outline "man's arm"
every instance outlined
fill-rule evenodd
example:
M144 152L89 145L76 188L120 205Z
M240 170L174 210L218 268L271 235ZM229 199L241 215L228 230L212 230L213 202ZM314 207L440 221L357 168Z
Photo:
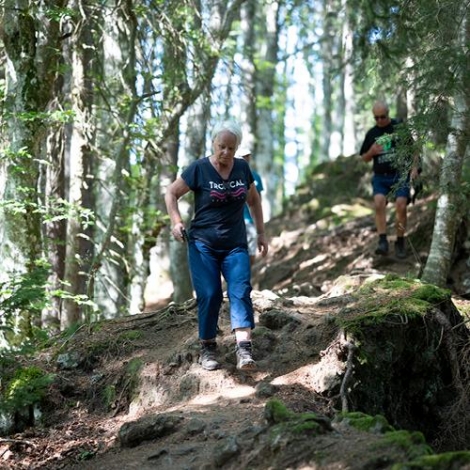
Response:
M413 156L413 161L410 173L410 177L412 180L417 178L419 176L420 170L420 155L417 151Z
M410 148L410 153L413 152L410 173L410 180L416 179L419 175L420 171L420 154L416 148L416 142L411 133L409 129L407 129L406 145Z
M366 162L370 162L373 158L373 157L382 153L383 151L383 147L377 143L373 143L369 149L365 152L361 154L361 158Z

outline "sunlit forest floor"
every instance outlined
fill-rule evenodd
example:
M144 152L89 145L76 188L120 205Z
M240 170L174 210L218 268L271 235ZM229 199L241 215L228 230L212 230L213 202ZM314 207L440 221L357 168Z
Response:
M59 376L49 397L44 423L12 437L12 441L0 442L0 458L4 468L31 469L125 469L294 468L299 455L311 450L311 440L300 440L294 444L279 441L276 456L262 445L261 430L266 420L266 402L274 396L295 413L315 412L320 416L331 417L331 399L313 391L310 369L333 340L329 317L337 308L326 301L346 295L369 279L392 273L409 278L420 277L431 242L435 203L432 194L409 206L409 222L407 240L408 258L397 260L393 253L393 211L391 207L389 218L391 253L383 258L374 254L377 238L374 228L370 200L360 197L330 205L328 216L320 218L307 199L292 204L285 214L270 221L267 228L271 243L268 258L257 260L253 270L253 300L258 323L254 333L258 371L248 375L238 372L235 367L234 340L230 331L226 301L221 313L219 342L219 354L223 366L219 371L205 372L198 364L197 320L195 301L176 306L163 297L148 305L146 313L105 323L89 330L84 326L71 339L56 346L75 353L79 367L58 369L52 349L38 356L36 362ZM407 458L406 451L395 446L380 446L381 435L365 433L338 424L332 433L326 420L325 429L316 444L323 457L321 469L386 468ZM454 303L468 320L470 306L462 282L466 253L456 260L449 281ZM128 436L123 435L122 425L149 417L173 420L173 429L166 421L152 424L153 437L134 445ZM276 311L276 324L268 314ZM269 454L271 462L262 462Z

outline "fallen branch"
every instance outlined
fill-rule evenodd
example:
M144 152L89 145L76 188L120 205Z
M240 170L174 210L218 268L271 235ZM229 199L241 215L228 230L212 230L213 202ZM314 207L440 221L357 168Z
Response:
M4 438L0 438L0 444L4 443L11 444L19 444L29 446L35 448L36 446L35 444L29 441L18 439Z

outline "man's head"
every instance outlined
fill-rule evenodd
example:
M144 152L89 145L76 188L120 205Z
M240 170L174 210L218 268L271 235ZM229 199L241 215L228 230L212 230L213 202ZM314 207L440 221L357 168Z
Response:
M243 147L239 148L236 154L237 159L238 158L242 158L249 163L250 162L251 152L247 147Z
M377 101L374 105L372 109L373 115L375 120L378 127L385 127L389 125L391 121L389 115L389 109L386 103L381 101Z

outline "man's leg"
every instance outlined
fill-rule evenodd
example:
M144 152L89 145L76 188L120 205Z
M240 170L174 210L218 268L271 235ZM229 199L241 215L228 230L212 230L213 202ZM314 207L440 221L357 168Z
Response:
M381 194L374 195L375 215L375 221L378 234L386 234L387 230L386 223L386 205L387 203L385 195Z
M407 222L407 207L408 197L397 197L395 205L396 209L396 233L395 254L398 258L402 258L402 259L406 257L405 240L404 238L406 230Z
M404 237L406 229L407 221L407 198L403 197L397 197L395 207L396 205L396 234L397 238Z
M375 220L377 232L379 236L379 242L376 250L376 254L384 255L388 253L387 229L386 218L386 207L387 201L385 195L381 194L374 194L375 216Z

